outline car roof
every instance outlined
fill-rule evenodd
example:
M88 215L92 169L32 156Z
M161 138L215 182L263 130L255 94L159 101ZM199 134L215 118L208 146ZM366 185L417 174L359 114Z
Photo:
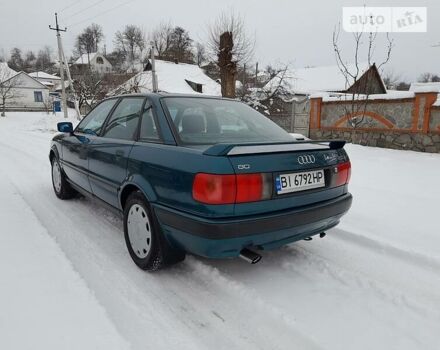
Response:
M113 98L130 97L148 97L153 99L157 99L165 97L181 97L194 98L217 99L226 100L237 101L237 100L229 98L225 98L220 96L206 95L190 94L172 93L160 92L152 93L154 92L151 92L147 93L134 93L117 95L108 97L107 99Z

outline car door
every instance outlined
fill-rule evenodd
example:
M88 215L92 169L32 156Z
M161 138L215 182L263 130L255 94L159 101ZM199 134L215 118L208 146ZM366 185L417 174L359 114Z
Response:
M114 207L118 207L118 192L121 185L127 177L127 165L130 152L137 136L140 115L145 99L144 97L124 97L119 102L108 119L100 136L95 138L93 142L89 146L89 173L90 183L93 194Z
M69 180L86 191L91 192L91 188L88 177L89 160L88 155L89 147L93 140L101 131L105 120L117 101L117 99L110 99L104 101L98 105L81 121L72 134L63 138L62 145L62 163L63 169Z

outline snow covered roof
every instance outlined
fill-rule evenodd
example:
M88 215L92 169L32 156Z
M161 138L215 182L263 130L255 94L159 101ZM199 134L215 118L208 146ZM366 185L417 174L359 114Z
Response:
M41 84L48 86L54 86L54 83L53 83L49 81L40 81Z
M156 60L155 63L156 73L158 80L158 86L160 91L172 93L197 94L197 93L189 84L193 83L202 85L202 94L221 96L221 90L220 85L206 75L202 69L198 66L193 64L177 63L160 60ZM149 92L152 88L152 71L145 71L137 74L114 91L117 93L121 90L127 91L132 86L138 85L140 92Z
M329 91L343 91L348 89L352 85L352 81L347 82L338 65L332 66L310 67L305 68L290 70L284 75L284 85L291 91L297 94L308 94L316 92ZM265 85L264 89L271 90L279 86L280 74L272 79ZM359 70L358 78L367 71L370 67L367 62L358 64ZM356 72L356 68L355 64L347 64L348 71L353 73Z
M439 92L440 94L440 82L428 82L424 83L411 83L409 90L411 91L418 92Z
M81 55L75 62L75 64L88 64L89 62L89 57L91 61L93 59L97 53L98 52L94 52L94 53L87 54L87 53Z
M411 91L407 91L387 90L387 94L374 94L368 95L360 94L356 94L355 97L356 100L366 100L364 99L373 100L390 100L410 98L414 98L415 94ZM319 97L322 98L323 102L348 101L350 101L354 98L352 94L340 93L330 93L325 92L321 93L315 93L310 95L310 98L315 98Z
M12 69L11 69L6 62L0 62L0 82L1 82L5 81L18 74L19 73Z
M56 90L54 91L60 91L62 90L61 83L60 83L56 85L54 89ZM64 82L65 88L66 89L70 86L70 82L68 81L66 81Z
M34 78L38 78L56 80L60 80L61 78L57 76L53 75L40 71L39 72L35 72L29 73L30 76Z

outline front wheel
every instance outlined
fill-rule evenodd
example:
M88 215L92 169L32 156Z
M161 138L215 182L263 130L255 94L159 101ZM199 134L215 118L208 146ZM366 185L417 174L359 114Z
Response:
M137 266L144 270L153 271L172 264L182 261L185 257L185 253L170 246L161 232L158 224L153 212L144 197L140 192L134 192L128 198L124 210L124 234L127 247L131 257Z
M69 199L75 196L76 192L69 184L66 179L66 177L60 166L59 161L56 157L53 157L51 165L52 165L52 172L51 170L52 178L52 182L54 191L57 197L61 199Z

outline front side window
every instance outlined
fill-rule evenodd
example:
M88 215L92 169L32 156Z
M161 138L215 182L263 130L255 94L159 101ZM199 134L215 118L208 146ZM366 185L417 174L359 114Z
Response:
M97 135L101 132L102 127L109 113L117 101L117 99L109 99L111 100L106 100L102 102L93 109L79 124L76 131L88 134Z
M34 101L37 102L43 102L43 96L41 91L34 91Z
M291 135L283 129L266 117L245 104L237 101L217 99L193 97L165 97L162 100L165 107L172 120L177 133L182 143L198 144L234 143L251 142L274 142L292 141Z
M140 97L128 97L123 99L117 106L110 118L102 135L104 137L128 140L134 140L144 99Z

